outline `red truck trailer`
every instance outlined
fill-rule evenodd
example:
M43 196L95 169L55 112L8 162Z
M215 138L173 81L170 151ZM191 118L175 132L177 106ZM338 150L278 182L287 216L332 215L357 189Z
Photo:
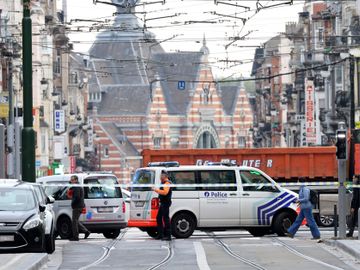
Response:
M206 161L219 162L224 159L231 160L236 160L238 165L250 166L255 167L260 169L269 175L274 179L279 182L297 181L298 177L304 177L311 181L337 181L337 172L336 147L302 147L300 148L272 148L238 149L187 149L165 150L143 150L143 166L147 166L148 162L173 161L177 161L182 165L195 165L198 160Z

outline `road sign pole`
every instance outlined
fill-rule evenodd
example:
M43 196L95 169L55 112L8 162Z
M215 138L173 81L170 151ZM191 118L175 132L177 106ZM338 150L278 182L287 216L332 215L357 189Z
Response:
M347 168L348 148L347 137L348 139L347 133L346 126L344 122L338 122L338 129L336 132L336 145L337 149L336 154L338 162L338 179L339 183L338 194L338 209L339 217L338 221L339 229L339 238L346 238L346 207L345 203L346 199L346 191L345 184L347 172Z
M24 127L22 131L22 179L31 182L35 182L35 133L33 129L33 107L32 84L32 24L30 16L30 0L23 0L22 38L23 48L23 111Z
M4 125L0 123L0 178L5 178L5 127Z
M345 203L346 191L345 185L344 185L346 177L346 160L338 160L338 178L339 182L338 195L338 203L339 223L339 237L341 238L345 238L346 236L346 207Z

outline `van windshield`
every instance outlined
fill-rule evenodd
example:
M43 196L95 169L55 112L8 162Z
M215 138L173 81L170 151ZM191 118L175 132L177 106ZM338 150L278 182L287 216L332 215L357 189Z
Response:
M85 193L85 199L101 199L118 198L122 198L121 190L119 186L115 186L118 184L117 179L116 177L106 176L99 176L93 177L94 176L84 179L84 184L86 185L84 189Z
M155 176L155 172L156 171L140 169L142 170L137 170L133 178L133 182L132 180L133 185L149 184L153 184L154 182ZM132 191L150 191L151 189L151 187L132 186Z

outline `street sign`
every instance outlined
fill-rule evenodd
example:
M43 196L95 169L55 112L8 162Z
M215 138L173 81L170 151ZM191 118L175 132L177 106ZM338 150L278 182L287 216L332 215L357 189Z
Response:
M185 90L185 85L186 87L185 81L178 81L178 90Z
M312 80L306 80L305 83L305 110L306 132L306 141L308 145L311 144L316 144L316 136L315 117L315 107L314 96L315 98L314 91L314 84Z
M55 118L54 125L54 130L57 132L61 132L65 131L65 111L63 110L55 110L54 114Z
M40 160L36 160L35 165L37 168L41 167L41 161Z
M9 97L7 95L1 94L0 95L0 117L5 118L7 118L9 115Z

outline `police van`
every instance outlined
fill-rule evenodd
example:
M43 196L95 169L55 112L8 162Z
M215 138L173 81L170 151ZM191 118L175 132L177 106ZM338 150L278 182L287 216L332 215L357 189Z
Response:
M262 236L269 233L276 233L282 237L294 221L296 216L298 194L280 186L266 174L260 170L252 167L216 165L188 166L180 166L175 162L170 163L162 162L161 163L151 164L147 167L137 169L133 178L130 208L130 218L127 226L136 227L146 232L152 237L156 237L156 216L159 206L158 195L152 191L151 186L160 186L160 175L162 170L167 170L172 184L172 204L170 209L171 227L173 236L177 238L187 238L191 236L195 229L217 229L246 228L253 236Z

